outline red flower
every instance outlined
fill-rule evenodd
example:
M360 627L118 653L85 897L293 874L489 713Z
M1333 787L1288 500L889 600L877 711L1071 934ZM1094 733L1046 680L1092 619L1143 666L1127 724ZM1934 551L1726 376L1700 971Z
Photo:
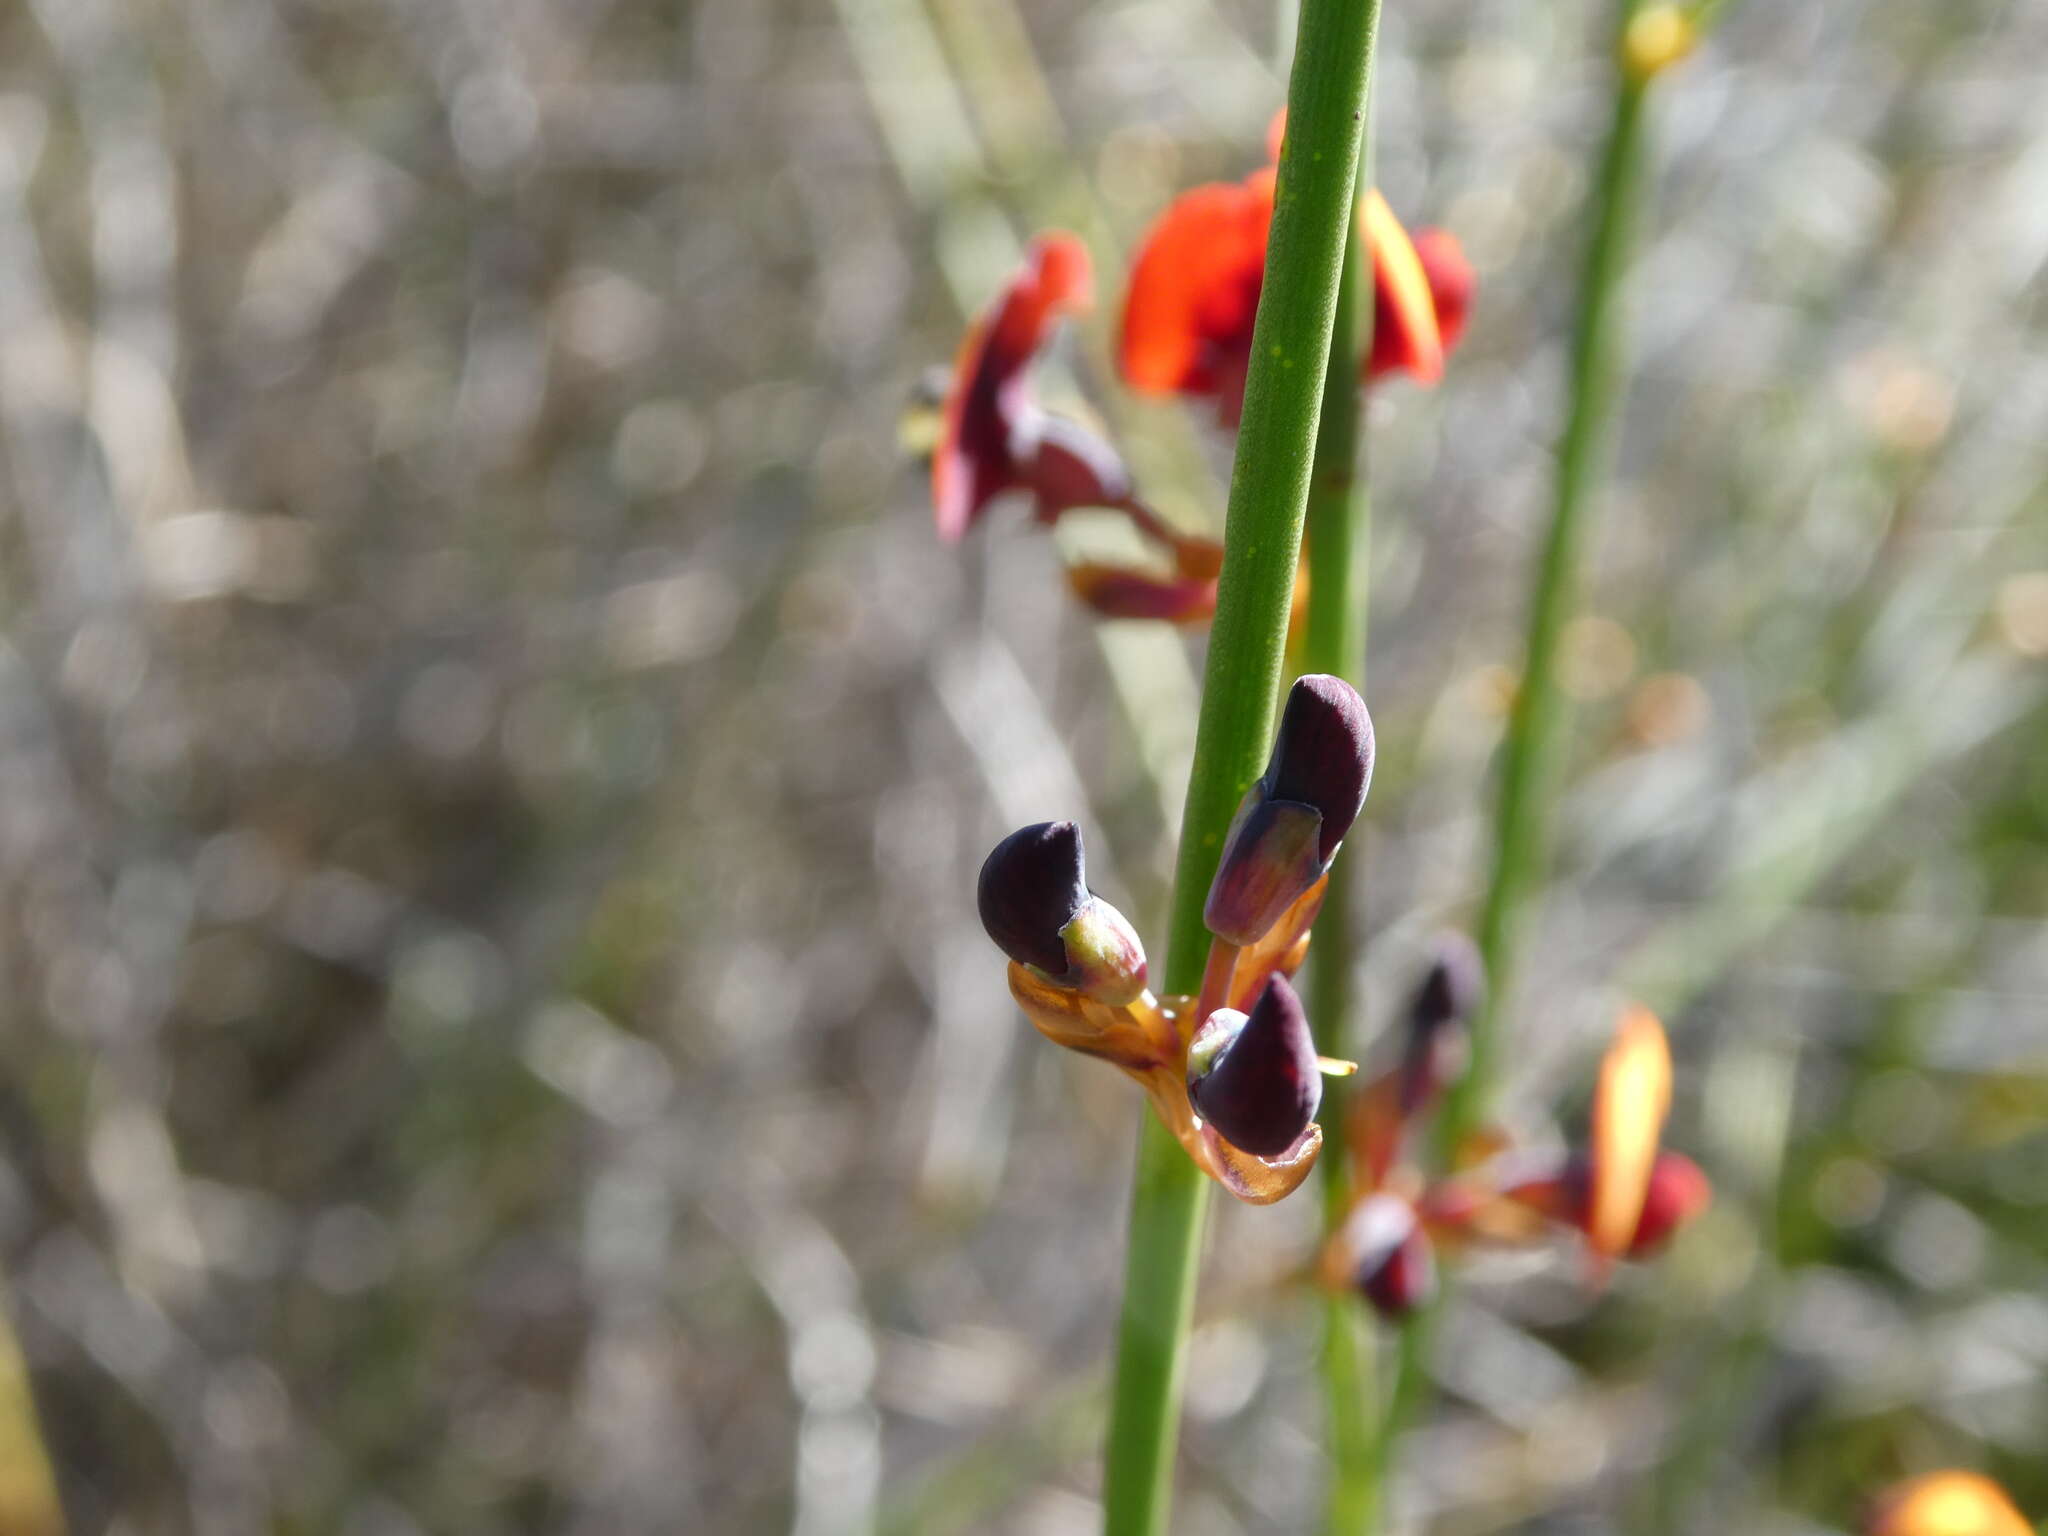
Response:
M1276 171L1268 166L1241 183L1200 185L1173 201L1146 234L1132 268L1119 337L1118 367L1126 383L1138 393L1187 395L1214 400L1221 424L1234 425L1239 415L1274 201ZM1462 329L1473 288L1473 273L1454 236L1436 229L1413 241L1375 190L1361 202L1360 216L1372 262L1375 303L1373 343L1364 369L1368 379L1403 370L1427 384L1441 376L1443 355Z
M1093 506L1130 510L1132 482L1118 452L1088 428L1042 409L1030 393L1028 369L1062 315L1084 309L1090 301L1091 269L1086 247L1073 235L1052 231L1033 240L1026 263L990 310L972 326L962 346L944 407L941 437L932 459L932 484L938 533L947 543L961 540L996 496L1017 489L1033 496L1037 518L1047 524L1074 507Z

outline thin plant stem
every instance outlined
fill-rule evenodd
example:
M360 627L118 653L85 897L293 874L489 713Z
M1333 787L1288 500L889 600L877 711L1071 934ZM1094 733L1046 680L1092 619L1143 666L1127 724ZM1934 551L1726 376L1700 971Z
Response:
M1210 943L1202 912L1231 817L1242 795L1262 769L1271 740L1326 369L1354 190L1377 0L1304 0L1289 95L1289 143L1282 157L1226 520L1225 549L1180 843L1164 978L1166 992L1187 993L1199 986ZM1169 1133L1148 1114L1138 1156L1104 1480L1105 1528L1112 1536L1161 1536L1167 1530L1188 1328L1207 1202L1206 1182Z
M1526 903L1545 872L1547 819L1561 770L1566 710L1554 674L1560 635L1577 602L1594 490L1604 470L1619 379L1619 291L1627 263L1644 153L1644 98L1648 81L1616 65L1612 114L1589 204L1590 229L1579 283L1566 420L1559 446L1552 518L1532 584L1524 665L1502 753L1491 876L1479 924L1478 944L1489 976L1488 1001L1472 1028L1469 1068L1447 1095L1436 1129L1439 1156L1450 1162L1483 1120L1492 1086L1501 1017L1510 1005ZM1436 1330L1446 1300L1441 1296L1404 1323L1379 1440L1379 1463L1384 1476L1402 1432L1425 1401ZM1615 34L1618 51L1639 0L1620 0Z
M1301 656L1303 671L1330 673L1362 687L1368 595L1367 562L1371 513L1361 469L1363 391L1360 368L1372 324L1361 229L1354 213L1347 242L1323 395L1306 523L1309 594ZM1340 1293L1325 1300L1321 1362L1327 1412L1330 1474L1324 1529L1332 1536L1366 1531L1373 1518L1377 1485L1369 1394L1369 1343L1358 1297ZM1358 1055L1352 963L1356 939L1355 859L1340 852L1318 917L1309 978L1308 1008L1324 1050L1338 1058ZM1321 1117L1324 1134L1321 1175L1326 1233L1344 1222L1352 1200L1347 1137L1348 1085L1339 1080L1326 1085Z
M1547 858L1547 825L1562 765L1567 709L1556 680L1556 660L1562 631L1577 604L1594 489L1604 471L1618 381L1619 319L1617 299L1630 242L1643 149L1643 83L1623 77L1617 87L1614 112L1594 190L1592 230L1581 280L1567 420L1560 443L1552 520L1535 574L1529 612L1525 660L1502 753L1491 879L1480 919L1478 941L1489 979L1489 1001L1473 1032L1470 1067L1446 1099L1440 1146L1450 1153L1480 1121L1491 1088L1501 1016L1510 1005L1528 898L1541 882Z

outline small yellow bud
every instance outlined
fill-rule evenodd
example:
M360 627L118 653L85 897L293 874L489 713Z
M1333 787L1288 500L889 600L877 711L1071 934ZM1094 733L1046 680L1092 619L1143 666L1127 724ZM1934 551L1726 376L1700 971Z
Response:
M1691 19L1680 6L1661 0L1637 9L1626 26L1621 47L1622 66L1628 77L1637 84L1644 83L1687 56L1697 43L1697 31Z

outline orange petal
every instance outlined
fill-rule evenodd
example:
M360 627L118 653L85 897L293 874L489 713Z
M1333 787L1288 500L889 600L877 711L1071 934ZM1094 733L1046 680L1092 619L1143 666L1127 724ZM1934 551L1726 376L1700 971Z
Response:
M1281 158L1288 116L1288 109L1284 104L1270 120L1266 132L1266 146L1269 160L1276 162Z
M1141 394L1215 394L1226 385L1233 360L1247 356L1262 276L1273 198L1271 173L1262 173L1243 183L1200 185L1175 200L1146 233L1133 266L1120 328L1117 365L1126 383Z
M1654 1014L1639 1006L1626 1009L1601 1067L1592 1113L1592 1186L1586 1230L1594 1251L1603 1256L1619 1255L1631 1247L1642 1215L1671 1094L1672 1066L1666 1035Z
M1443 343L1428 277L1413 242L1376 189L1368 191L1361 203L1361 215L1373 266L1375 305L1373 339L1366 370L1369 377L1399 370L1408 372L1427 385L1439 380L1443 367Z
M2033 1528L1998 1484L1979 1474L1956 1469L1927 1474L1895 1487L1880 1499L1867 1526L1871 1536L2032 1536Z
M1107 618L1164 620L1182 624L1206 621L1214 612L1217 584L1215 580L1158 576L1142 570L1099 562L1083 562L1067 569L1068 584L1083 603Z
M962 538L990 499L1016 482L1010 454L1011 419L1017 404L1013 389L1062 314L1082 308L1088 303L1092 272L1086 246L1072 234L1048 231L1032 241L1025 263L987 313L977 318L964 338L943 410L943 426L932 459L932 487L938 535L949 544Z

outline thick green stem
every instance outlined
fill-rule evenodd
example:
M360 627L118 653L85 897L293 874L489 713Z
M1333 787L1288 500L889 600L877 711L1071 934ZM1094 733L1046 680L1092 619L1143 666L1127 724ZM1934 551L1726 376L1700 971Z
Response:
M1371 323L1363 244L1355 216L1350 224L1325 380L1306 523L1309 596L1301 658L1303 671L1331 673L1362 687L1368 590L1369 503L1359 470L1363 437L1361 367ZM1369 1530L1375 1509L1374 1439L1368 1394L1369 1343L1358 1297L1338 1294L1325 1302L1322 1355L1331 1469L1325 1524L1329 1536ZM1307 1004L1323 1050L1339 1058L1358 1055L1351 967L1356 937L1355 860L1340 853L1317 922ZM1321 1167L1326 1233L1343 1222L1353 1198L1345 1139L1349 1083L1340 1079L1327 1083L1321 1118L1325 1136Z
M1226 546L1181 839L1163 984L1168 992L1191 992L1199 983L1209 944L1202 909L1234 807L1263 767L1271 739L1325 371L1353 193L1377 0L1304 0L1289 94L1289 143L1281 165L1226 522ZM1161 1536L1167 1528L1186 1338L1207 1197L1205 1181L1163 1127L1147 1116L1138 1160L1105 1471L1105 1528L1113 1536Z

